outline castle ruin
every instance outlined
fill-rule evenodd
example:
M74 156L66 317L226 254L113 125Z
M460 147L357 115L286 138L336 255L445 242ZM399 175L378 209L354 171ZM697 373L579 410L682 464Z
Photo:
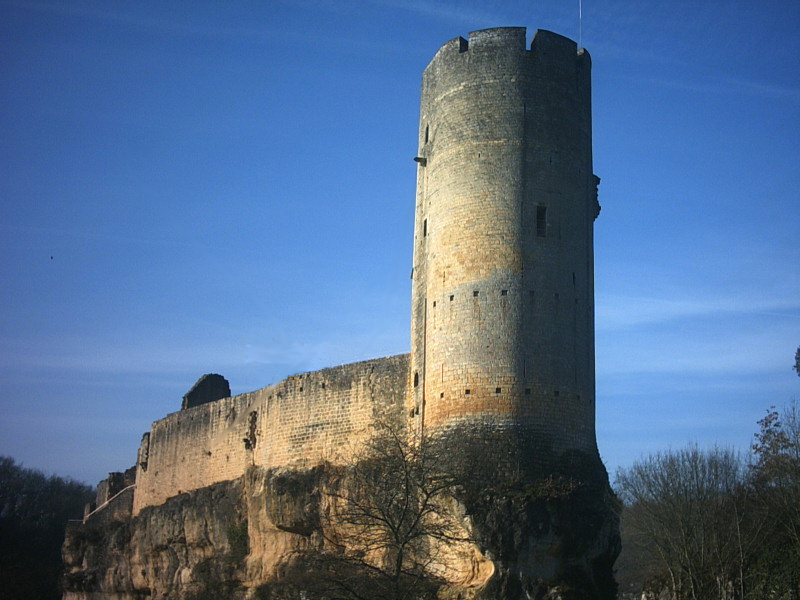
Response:
M422 74L412 275L411 353L375 359L292 376L257 391L221 398L228 384L219 375L202 378L184 399L183 408L154 422L143 438L134 467L101 483L96 504L87 508L84 524L111 519L132 521L178 497L242 477L250 469L303 471L324 463L346 464L377 422L393 422L418 435L435 435L461 442L459 460L469 464L473 452L490 458L500 474L508 469L536 476L572 469L607 487L607 476L598 455L595 434L593 223L600 210L592 161L590 56L565 37L540 29L526 48L526 28L508 27L476 31L443 44ZM534 564L543 551L531 532L523 533L513 550L481 548L505 582L464 597L529 598L531 581L544 579L564 566ZM607 597L617 540L614 512L601 510L583 548L560 562L584 571L594 597ZM125 585L155 588L142 573ZM596 492L596 504L608 506L609 491ZM101 598L73 589L64 598Z

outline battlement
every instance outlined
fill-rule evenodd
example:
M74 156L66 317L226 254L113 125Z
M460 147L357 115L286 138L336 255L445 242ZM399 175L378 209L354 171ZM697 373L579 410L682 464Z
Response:
M578 50L577 45L574 41L566 37L547 30L536 30L529 49L526 45L526 35L527 29L523 27L496 27L469 32L468 39L458 36L443 44L431 60L428 66L439 61L446 61L456 56L468 53L479 53L496 51L514 53L514 52L535 54L543 59L558 60L568 57L574 57L579 56L588 59L588 53L585 49Z

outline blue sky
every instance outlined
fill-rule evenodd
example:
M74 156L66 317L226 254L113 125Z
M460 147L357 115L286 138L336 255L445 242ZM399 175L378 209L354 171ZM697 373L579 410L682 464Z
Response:
M441 43L471 30L510 25L549 29L581 41L593 57L594 153L603 210L596 223L597 423L600 452L612 472L649 452L695 443L746 448L765 409L800 397L800 380L790 368L800 339L800 61L800 2L599 0L576 2L448 2L384 0L206 2L12 1L0 3L0 273L4 284L0 293L0 451L36 468L92 482L133 464L141 435L154 420L179 408L181 397L204 372L218 372L229 378L234 394L257 389L293 373L409 350L411 247L419 86L422 71Z

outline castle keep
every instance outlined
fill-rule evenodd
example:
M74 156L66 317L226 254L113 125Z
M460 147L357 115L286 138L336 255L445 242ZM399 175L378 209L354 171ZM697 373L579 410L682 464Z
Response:
M532 433L553 438L556 452L569 448L594 449L593 221L599 211L592 165L589 55L564 37L540 30L527 51L524 28L504 28L473 32L468 41L458 37L442 47L425 70L422 85L413 267L411 364L414 407L422 427L451 427L467 420L528 427Z
M539 30L526 48L526 28L508 27L471 32L468 40L458 36L441 47L422 74L412 274L411 352L292 376L260 390L231 397L226 381L217 375L201 379L184 399L182 409L155 422L143 438L134 468L99 485L97 503L87 509L87 524L106 513L138 515L177 496L241 477L249 468L306 470L322 463L346 464L377 422L391 422L411 432L476 440L472 448L494 459L499 467L547 474L551 465L589 463L594 478L608 485L595 442L593 223L600 210L592 161L590 57L569 38ZM545 577L557 567L525 566L536 561L536 543L525 543L494 569L516 572L514 581ZM603 547L580 566L597 577L600 554L609 579L615 552ZM614 538L615 525L604 516L596 527L593 540ZM509 442L499 450L495 440Z

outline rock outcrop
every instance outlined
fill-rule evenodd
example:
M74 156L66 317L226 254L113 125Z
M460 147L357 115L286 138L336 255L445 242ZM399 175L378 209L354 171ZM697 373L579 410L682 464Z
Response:
M336 551L330 540L337 538L330 505L347 492L341 469L323 465L307 470L267 470L253 466L240 478L175 496L162 505L145 508L135 518L128 515L129 498L115 498L83 524L70 527L63 551L66 568L64 600L188 600L281 598L282 581L307 582L325 577L314 558ZM494 491L482 484L460 486L452 499L452 511L468 539L439 549L449 565L439 575L439 598L523 600L533 598L585 599L615 597L611 568L619 547L611 493L602 477L579 481L549 478Z

